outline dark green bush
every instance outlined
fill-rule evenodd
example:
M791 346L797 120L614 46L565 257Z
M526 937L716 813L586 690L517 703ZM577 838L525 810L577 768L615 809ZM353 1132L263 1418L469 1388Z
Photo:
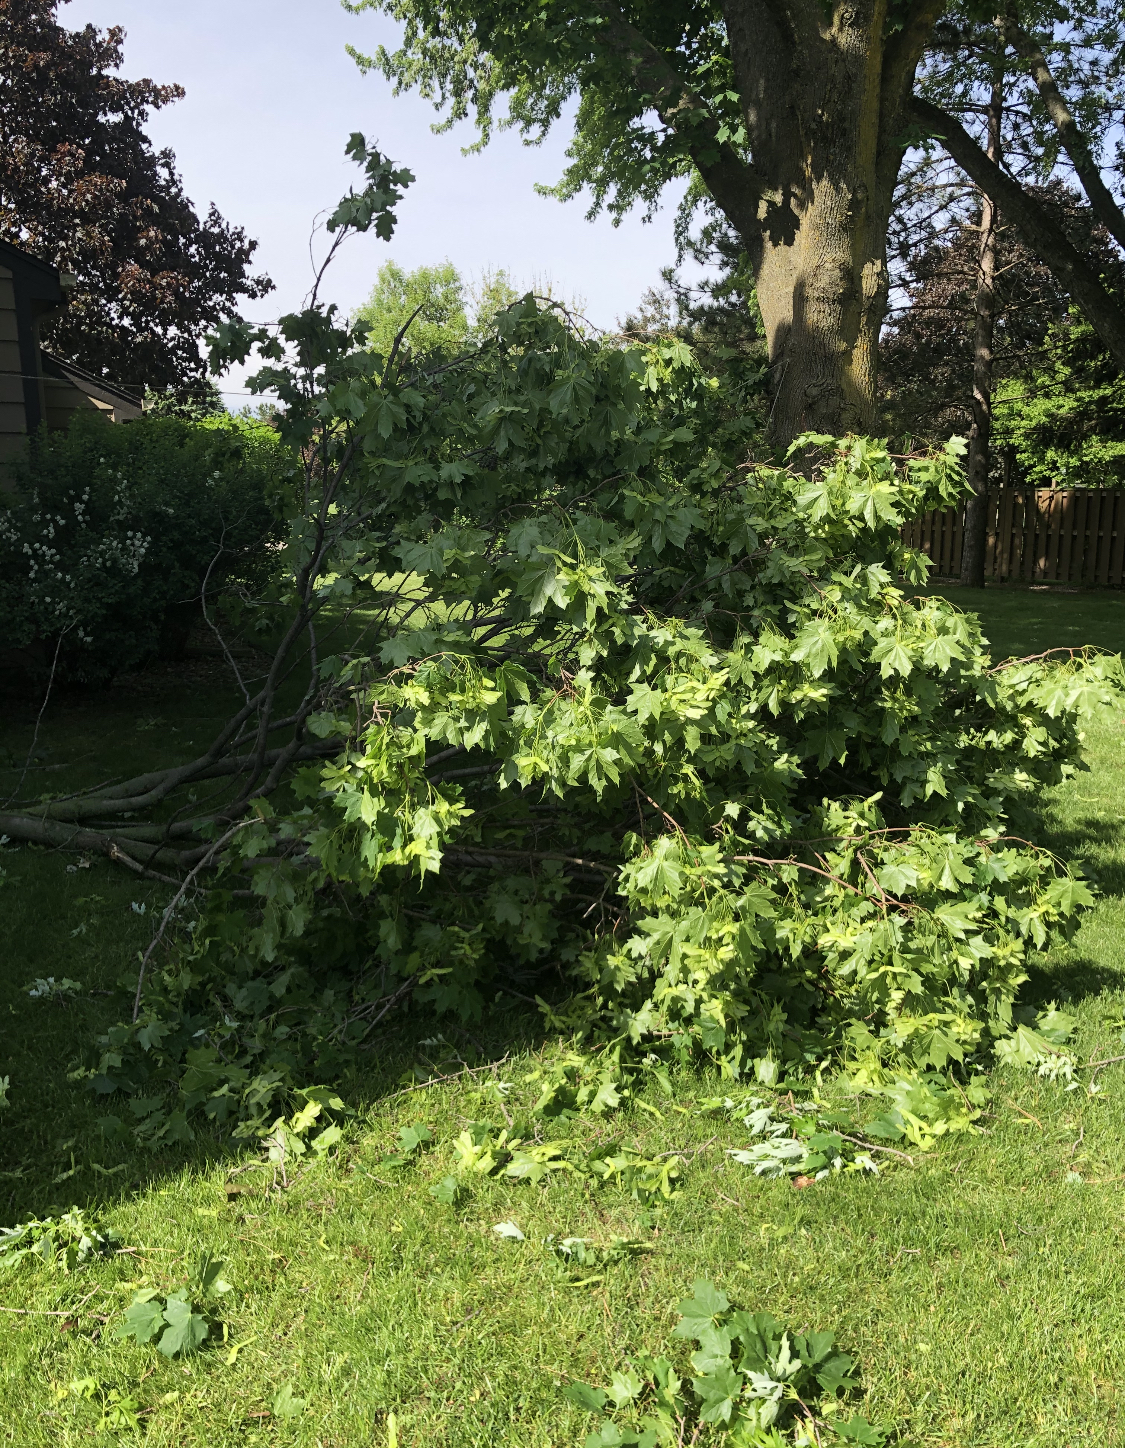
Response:
M0 496L0 661L17 674L41 680L57 657L57 678L94 684L155 658L181 655L192 627L201 617L204 582L209 603L241 584L259 592L270 572L293 461L270 426L225 417L206 421L147 416L127 425L110 426L101 417L78 417L67 432L39 433L13 468L14 489Z

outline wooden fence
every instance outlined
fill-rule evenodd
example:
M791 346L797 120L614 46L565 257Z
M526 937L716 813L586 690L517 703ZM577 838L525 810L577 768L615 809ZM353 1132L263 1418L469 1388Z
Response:
M1091 586L1122 586L1125 581L1125 490L992 488L988 492L988 526L985 576L995 581L1039 581ZM931 557L937 576L960 576L964 508L929 512L903 529L903 541Z

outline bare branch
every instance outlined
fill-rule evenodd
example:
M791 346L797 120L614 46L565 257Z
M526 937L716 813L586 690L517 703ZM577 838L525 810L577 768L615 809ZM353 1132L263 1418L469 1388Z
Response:
M1018 227L1023 237L1083 311L1123 372L1125 368L1125 314L1117 300L1102 283L1097 270L1075 248L1060 227L1036 199L986 155L984 151L951 114L915 95L911 103L911 115L932 137L940 141L950 156Z

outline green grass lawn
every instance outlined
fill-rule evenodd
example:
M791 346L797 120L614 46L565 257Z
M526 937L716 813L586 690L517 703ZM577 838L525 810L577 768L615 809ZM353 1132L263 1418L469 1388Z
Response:
M990 586L979 591L956 586L938 587L932 590L966 611L979 612L997 658L1013 655L1023 657L1051 648L1093 645L1116 652L1125 651L1125 594L1114 591L1069 591L1046 585L1037 587L1017 586Z
M579 1119L547 1133L634 1143L649 1153L684 1151L679 1194L653 1211L613 1187L595 1189L559 1173L546 1188L480 1178L457 1208L435 1201L428 1189L451 1171L451 1143L468 1121L517 1119L535 1099L534 1066L561 1048L525 1016L491 1017L469 1038L445 1032L468 1061L496 1068L400 1095L399 1075L449 1052L419 1025L340 1088L355 1110L340 1156L291 1171L284 1187L258 1154L193 1148L178 1156L139 1156L104 1140L95 1124L107 1107L67 1079L98 1029L123 1014L123 994L166 892L95 860L86 869L64 854L18 849L0 854L0 1023L12 1105L0 1118L0 1223L85 1204L120 1233L126 1252L70 1273L24 1263L0 1283L0 1443L57 1446L119 1440L182 1448L285 1444L341 1448L391 1444L390 1412L403 1448L581 1445L593 1422L559 1393L570 1379L604 1383L631 1353L668 1351L685 1366L688 1347L669 1342L677 1302L708 1276L742 1307L770 1311L796 1328L831 1328L862 1364L867 1416L900 1424L906 1442L955 1448L1064 1448L1125 1443L1119 1397L1125 1393L1125 1159L1125 1067L1106 1068L1098 1095L1012 1072L996 1072L987 1129L870 1177L836 1176L803 1190L755 1178L723 1153L747 1142L742 1128L698 1105L725 1087L697 1073L678 1076L672 1100L656 1095L608 1120ZM1089 732L1090 771L1044 800L1044 830L1057 850L1085 858L1104 892L1074 941L1036 970L1029 998L1062 1001L1078 1018L1079 1059L1121 1054L1125 1010L1125 722L1113 717ZM37 754L50 790L146 766L168 743L194 750L227 703L218 682L163 680L51 713ZM223 1257L234 1291L223 1304L227 1338L180 1363L113 1335L138 1286L171 1289L205 1249ZM1125 599L989 589L974 599L1000 655L1086 641L1125 646ZM641 1239L644 1253L581 1273L559 1271L543 1238ZM412 1167L383 1167L399 1126L428 1125L435 1143ZM140 1431L97 1430L113 1389L143 1406ZM48 974L81 981L81 996L67 1005L28 998L26 984ZM10 715L0 738L10 766L28 745L31 715ZM295 1417L274 1414L275 1395L288 1385L305 1406ZM514 1221L526 1240L503 1240L491 1228ZM78 1397L69 1385L89 1377L92 1397ZM73 771L53 767L85 750Z

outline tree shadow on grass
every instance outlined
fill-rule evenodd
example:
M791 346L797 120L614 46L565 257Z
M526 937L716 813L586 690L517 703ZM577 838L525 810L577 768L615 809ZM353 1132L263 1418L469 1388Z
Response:
M1094 880L1103 896L1125 896L1125 859L1114 857L1124 841L1122 821L1092 815L1064 824L1038 814L1033 818L1029 838L1047 848L1068 864L1080 864L1084 872Z
M1074 956L1060 953L1059 958L1028 964L1028 980L1020 991L1019 1004L1042 1008L1053 1002L1066 1005L1075 1004L1094 997L1125 992L1125 966L1119 969L1107 966L1086 956Z
M99 1096L78 1081L49 1094L49 1122L43 1122L44 1099L17 1098L3 1120L3 1157L0 1163L0 1225L60 1214L73 1206L108 1213L116 1205L190 1171L245 1167L249 1161L261 1162L267 1171L261 1140L235 1141L227 1128L193 1122L194 1140L153 1150L139 1147L131 1137L117 1141L107 1139L98 1122L114 1115L132 1124L127 1098L119 1093ZM392 1099L416 1099L418 1115L424 1115L428 1090L462 1076L489 1077L514 1056L525 1056L541 1049L551 1037L539 1012L507 997L505 1005L488 1008L484 1021L467 1028L421 1014L405 1018L381 1036L355 1067L318 1084L329 1084L347 1104L353 1121L360 1121ZM45 1125L55 1145L69 1149L61 1163L55 1150L48 1150ZM294 1164L288 1163L288 1176L293 1180Z

